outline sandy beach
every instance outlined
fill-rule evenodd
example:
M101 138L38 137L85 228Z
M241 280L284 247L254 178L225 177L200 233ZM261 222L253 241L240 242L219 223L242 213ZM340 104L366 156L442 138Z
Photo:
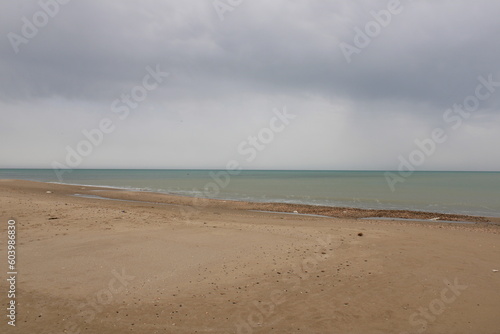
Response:
M9 180L0 180L1 225L0 268L4 278L8 272L6 250L8 220L14 220L16 225L16 326L7 325L8 317L2 315L1 333L500 333L500 239L498 219L405 212L365 212L361 210L207 200L143 192ZM410 221L365 220L361 217L401 217L427 220L422 222ZM0 284L2 305L7 305L8 280L2 279ZM468 224L439 222L441 220L476 222ZM273 213L259 211L282 211Z

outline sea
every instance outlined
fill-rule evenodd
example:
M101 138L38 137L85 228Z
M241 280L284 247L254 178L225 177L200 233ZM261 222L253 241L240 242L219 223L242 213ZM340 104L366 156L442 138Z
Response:
M101 186L139 191L148 191L186 196L257 202L272 202L372 209L390 209L462 214L479 216L500 217L500 172L455 172L435 171L415 172L400 178L390 187L384 171L341 171L263 170L167 170L135 169L78 169L65 171L60 178L53 169L0 169L0 179L16 179L68 184ZM391 175L398 175L396 171Z

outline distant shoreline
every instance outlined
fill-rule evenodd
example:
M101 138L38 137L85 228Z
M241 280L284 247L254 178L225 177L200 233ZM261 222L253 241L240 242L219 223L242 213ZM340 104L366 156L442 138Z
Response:
M500 225L500 217L478 216L406 210L376 209L367 209L348 207L336 207L305 204L301 204L266 202L254 202L225 199L212 199L185 195L173 194L109 186L98 186L74 184L68 184L53 182L45 182L18 180L9 180L0 180L0 187L10 183L28 185L33 184L46 185L47 189L55 187L64 191L65 195L97 200L105 199L127 201L148 204L159 204L176 205L193 207L233 209L238 210L293 214L348 219L379 219L383 220L394 219L436 224L440 222L461 222L496 224ZM99 192L97 197L95 191Z
M243 170L234 175L224 170L217 171L207 170L97 170L80 169L65 174L63 179L58 180L53 170L34 170L0 170L0 179L15 179L109 188L162 193L172 195L258 203L284 204L350 208L375 211L382 210L418 211L422 212L480 217L493 217L500 218L500 204L496 199L500 185L500 172L416 172L403 183L393 184L380 172L362 171L289 171Z

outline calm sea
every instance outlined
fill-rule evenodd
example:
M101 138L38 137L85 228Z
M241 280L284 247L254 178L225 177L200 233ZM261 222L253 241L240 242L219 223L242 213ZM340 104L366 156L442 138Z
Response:
M85 185L93 185L152 191L180 195L263 202L277 202L379 209L401 209L448 213L454 213L500 217L500 172L416 172L395 186L395 191L391 191L385 179L384 172L376 171L240 171L238 175L228 175L226 171L192 170L107 170L74 170L63 175L63 183ZM37 169L0 169L0 179L18 179L48 182L60 182L53 170Z

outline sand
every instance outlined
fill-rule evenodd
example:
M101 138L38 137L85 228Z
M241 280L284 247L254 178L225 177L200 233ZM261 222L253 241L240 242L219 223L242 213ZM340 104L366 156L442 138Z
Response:
M15 219L17 231L16 327L8 325L5 306L0 329L1 333L500 333L500 272L492 271L500 269L500 227L488 218L477 219L477 224L453 224L436 221L414 222L356 219L367 215L390 216L390 212L361 213L357 210L343 209L328 210L301 206L267 205L226 201L201 200L158 194L0 179L0 230L2 235L0 269L4 278L8 272L6 250L8 219ZM338 218L279 213L254 212L250 210L267 210L332 215ZM1 305L9 305L7 280L3 279L0 284ZM113 198L118 200L81 197L75 194ZM419 218L429 218L436 214L422 214Z

